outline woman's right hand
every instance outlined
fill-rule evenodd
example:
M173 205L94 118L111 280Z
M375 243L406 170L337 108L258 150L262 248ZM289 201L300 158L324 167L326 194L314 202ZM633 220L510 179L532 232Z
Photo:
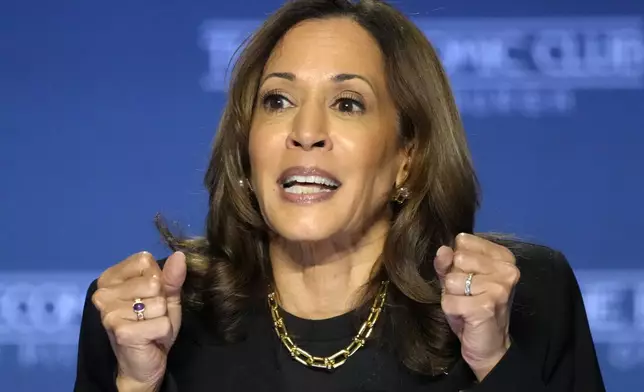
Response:
M181 323L181 288L186 278L186 262L184 253L176 252L167 259L162 270L149 252L142 252L133 255L106 270L98 279L98 288L92 297L93 303L100 312L103 326L106 330L118 363L117 388L120 392L145 392L158 390L163 380L166 368L167 355L178 334ZM133 308L135 299L141 299L145 306L144 319L137 320L137 315Z

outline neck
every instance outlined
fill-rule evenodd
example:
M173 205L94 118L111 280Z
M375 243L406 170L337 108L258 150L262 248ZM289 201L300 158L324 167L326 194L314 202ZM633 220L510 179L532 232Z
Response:
M366 284L370 279L383 250L389 227L388 222L383 221L375 224L365 233L350 241L329 240L307 243L295 243L280 239L276 239L270 243L270 256L278 301L284 310L299 317L309 319L325 319L347 313L360 305L360 299Z

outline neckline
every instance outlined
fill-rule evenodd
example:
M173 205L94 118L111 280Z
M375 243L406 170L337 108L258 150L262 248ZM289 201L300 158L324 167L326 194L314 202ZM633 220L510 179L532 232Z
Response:
M354 311L329 318L316 320L305 319L292 314L279 307L279 312L284 321L288 333L297 341L329 341L350 338L354 337L358 332L358 322Z

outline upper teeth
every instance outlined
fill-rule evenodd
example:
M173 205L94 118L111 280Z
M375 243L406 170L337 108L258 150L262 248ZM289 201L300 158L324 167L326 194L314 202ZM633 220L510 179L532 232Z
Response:
M304 183L317 184L329 186L339 186L339 184L331 179L325 177L317 176L289 176L284 182L284 184L295 183Z

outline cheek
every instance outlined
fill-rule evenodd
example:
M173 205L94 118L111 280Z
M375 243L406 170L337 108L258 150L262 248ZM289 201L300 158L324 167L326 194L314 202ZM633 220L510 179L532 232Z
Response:
M369 135L361 140L354 139L349 143L347 143L347 156L351 158L347 160L348 167L353 171L360 173L364 176L366 181L372 180L375 183L388 183L390 179L393 181L397 172L397 160L398 155L394 145L386 142L383 137L375 137Z
M258 141L258 136L256 132L251 131L249 138L249 144L248 149L249 157L251 168L251 172L254 174L258 168L260 168L263 166L259 163L263 160L263 152L261 148L260 149L261 143L259 139Z
M276 178L280 159L280 151L284 151L284 140L278 131L272 132L266 129L251 130L249 137L249 153L251 176L251 180L256 190L260 190L264 188L269 191L268 187L272 187Z

